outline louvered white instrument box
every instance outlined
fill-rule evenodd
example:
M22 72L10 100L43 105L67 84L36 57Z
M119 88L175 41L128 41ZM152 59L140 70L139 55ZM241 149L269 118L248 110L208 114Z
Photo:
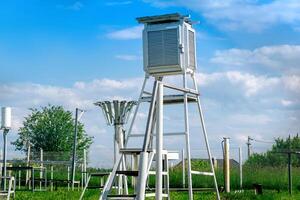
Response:
M197 65L196 60L196 36L195 31L192 26L192 23L189 16L183 16L177 13L173 14L155 16L143 17L137 18L138 22L144 24L143 37L143 51L144 69L149 75L160 76L177 74L181 74L187 70L194 71Z

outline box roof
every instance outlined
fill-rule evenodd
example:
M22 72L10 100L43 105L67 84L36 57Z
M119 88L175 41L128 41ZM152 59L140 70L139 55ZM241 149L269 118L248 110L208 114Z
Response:
M191 20L189 15L182 15L178 13L174 13L170 14L158 15L152 16L148 16L136 18L136 19L139 23L148 24L157 24L161 23L174 22L178 21L183 20L188 23L191 24L192 24Z

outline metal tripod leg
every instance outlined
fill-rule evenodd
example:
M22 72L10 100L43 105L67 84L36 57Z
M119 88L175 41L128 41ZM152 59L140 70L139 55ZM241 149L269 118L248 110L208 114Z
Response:
M136 200L144 200L145 196L145 192L147 176L148 160L149 153L147 152L148 150L151 137L151 130L153 121L153 117L155 112L155 106L157 93L158 87L158 81L156 80L153 87L151 104L150 105L149 110L146 127L146 131L144 139L142 151L140 155L139 168L139 175L137 181L137 187L136 194L137 192Z
M188 110L188 106L187 93L184 93L184 110L185 128L185 132L186 148L187 166L188 180L188 184L189 200L193 200L193 195L192 182L191 165L191 156L190 147L189 130L189 123ZM187 88L187 84L186 73L184 73L183 78L183 87L186 88Z
M206 145L206 147L210 163L211 171L213 174L215 188L217 196L217 199L220 200L220 196L217 183L215 172L213 165L212 158L210 150L210 148L207 135L205 124L200 100L200 96L198 95L197 101L197 105L200 116L200 117L202 128L203 133ZM194 85L196 91L198 91L198 88L195 76L196 75L192 74L192 77Z

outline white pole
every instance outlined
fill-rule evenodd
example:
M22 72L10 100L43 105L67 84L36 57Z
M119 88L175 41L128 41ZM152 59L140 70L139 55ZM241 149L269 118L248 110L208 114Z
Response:
M242 191L243 181L243 176L242 161L242 149L243 148L239 147L239 166L240 180L240 188Z
M84 158L83 162L85 163L83 163L84 169L84 186L86 184L87 178L87 160L86 149L84 149L83 152L83 160Z
M40 191L42 187L42 183L41 180L43 177L43 150L41 147L40 152L40 162L41 160L40 167Z
M163 169L163 165L162 161L163 161L162 155L163 147L163 84L159 82L158 85L157 105L156 113L157 115L156 134L156 194L155 199L158 200L162 200L162 194L163 180L162 173Z
M224 138L224 174L225 188L225 192L228 193L230 192L230 163L229 156L230 158L229 153L229 138Z
M53 165L51 165L50 169L51 173L50 177L51 175L51 184L50 187L52 192L53 190Z
M18 173L18 187L20 190L21 184L21 170L19 170ZM19 168L21 168L21 165L19 165Z
M30 156L31 146L28 140L27 145L27 155L26 162L26 166L29 167L30 160ZM27 169L26 172L26 181L25 185L29 184L29 180L30 174L31 171Z
M182 150L182 180L183 188L185 188L185 153L183 148Z
M193 191L192 186L191 161L190 143L189 132L189 123L188 110L188 106L187 93L184 93L184 109L185 127L185 131L186 145L187 163L188 180L188 184L189 200L193 200ZM187 88L187 82L186 73L184 73L183 78L183 87L186 88Z
M67 170L67 174L68 186L67 184L68 188L68 192L70 189L70 168L68 165Z
M6 162L7 158L7 137L8 129L4 129L3 136L3 141L4 139L3 145L4 143L3 154L3 161L2 176L6 177L6 170L7 160ZM3 182L3 190L6 191L6 180L4 177Z

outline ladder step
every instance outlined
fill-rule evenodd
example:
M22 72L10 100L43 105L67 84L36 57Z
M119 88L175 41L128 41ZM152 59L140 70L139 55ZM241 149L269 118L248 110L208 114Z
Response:
M115 174L122 174L128 176L138 176L138 171L136 170L132 171L128 170L124 171L119 170L115 172L117 173Z
M155 197L156 193L147 193L146 192L145 197ZM164 198L170 196L167 194L162 194L162 198L163 196Z
M142 149L138 148L125 148L127 149L123 148L119 150L121 152L119 153L128 154L140 154L142 151ZM147 152L151 152L149 149Z
M149 175L156 175L156 171L149 171ZM168 175L168 172L163 171L162 174L163 175Z
M99 173L90 173L90 176L99 176L100 177L107 176L111 173L109 172L103 172Z
M184 103L184 95L180 94L178 95L164 95L163 100L164 100L163 103L166 104L175 104ZM187 98L188 102L197 102L197 96L194 94L188 94ZM142 102L151 102L151 100L152 96L143 96L141 99Z
M87 189L102 189L104 187L102 186L88 186Z
M192 169L191 173L193 174L200 175L210 176L214 176L214 173L210 172L206 172L194 171Z
M111 194L107 195L107 198L113 200L134 200L136 196L135 194L126 194L128 195L123 194L119 195L120 194Z

